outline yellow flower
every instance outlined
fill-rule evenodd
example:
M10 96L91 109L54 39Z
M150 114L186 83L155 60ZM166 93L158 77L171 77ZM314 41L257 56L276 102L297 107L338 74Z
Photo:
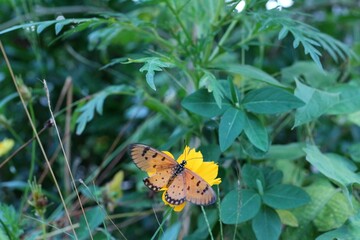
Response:
M218 174L218 165L213 162L204 162L202 154L199 150L198 152L194 149L190 149L190 147L186 146L182 154L178 157L177 161L179 164L184 160L186 160L186 164L185 167L195 173L201 177L210 185L217 185L221 183L221 178L216 178ZM162 197L163 202L171 207L177 212L182 211L186 204L186 202L179 205L173 205L168 203L165 199L165 195L167 188L165 187L160 190L164 190ZM175 159L173 155L170 152L164 151L163 152L172 158Z
M4 139L4 140L0 142L0 157L6 154L7 153L13 148L14 144L14 140L10 139Z

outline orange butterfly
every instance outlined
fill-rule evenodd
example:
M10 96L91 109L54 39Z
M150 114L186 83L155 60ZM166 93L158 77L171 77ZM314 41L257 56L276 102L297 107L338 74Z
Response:
M148 177L143 180L144 184L152 190L157 192L166 187L165 199L169 204L176 205L182 204L185 200L198 205L208 205L213 204L216 200L216 194L209 184L202 178L192 171L186 168L186 160L183 160L181 164L180 164L168 155L149 146L141 144L131 144L129 147L129 152L135 164L142 170L148 172L154 172L156 173Z

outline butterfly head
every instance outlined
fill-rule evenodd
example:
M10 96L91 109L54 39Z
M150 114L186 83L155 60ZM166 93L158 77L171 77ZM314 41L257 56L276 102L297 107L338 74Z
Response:
M184 160L179 164L183 167L186 165L187 161L185 160Z

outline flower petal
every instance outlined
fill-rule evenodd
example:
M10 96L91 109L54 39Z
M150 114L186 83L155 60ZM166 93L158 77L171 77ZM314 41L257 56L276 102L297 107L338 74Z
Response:
M186 146L183 153L181 154L177 160L178 163L180 163L184 160L188 161L187 162L186 167L187 168L195 172L198 170L201 165L203 161L203 157L201 152L194 149L190 149L190 147Z
M212 185L216 184L216 185L221 183L221 178L216 178L218 174L218 165L213 162L203 162L199 169L195 172L200 176L208 183L212 186Z
M166 151L161 151L173 159L176 159L174 157L170 152Z

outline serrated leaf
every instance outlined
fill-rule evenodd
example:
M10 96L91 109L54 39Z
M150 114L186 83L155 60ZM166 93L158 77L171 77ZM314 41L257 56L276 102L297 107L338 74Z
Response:
M225 98L223 102L222 103L222 108L219 108L212 94L210 93L205 89L200 89L183 99L182 103L181 103L183 107L190 111L202 116L210 118L216 116L220 115L228 109L231 105Z
M303 205L309 202L310 200L309 196L300 188L292 185L278 184L280 185L276 185L269 189L266 189L264 193L263 198L264 203L273 208L280 209L289 209L298 207Z
M339 101L330 108L327 113L330 114L348 114L360 111L360 87L354 86L352 86L348 84L347 84L328 89L332 92L340 94L339 99Z
M283 27L280 31L278 35L278 39L280 40L284 38L285 38L288 33L289 32L287 28Z
M256 80L272 85L280 87L286 87L286 86L282 84L277 80L270 75L260 69L257 68L249 65L233 64L227 64L229 65L214 66L220 68L230 73L238 74L243 76L247 78Z
M322 115L328 112L329 109L339 102L339 94L330 93L318 90L307 86L298 81L295 82L297 86L295 91L295 95L304 102L306 103L306 105L297 109L295 115L295 122L293 127L296 127L314 120L318 118Z
M306 153L306 160L312 164L319 171L328 178L332 180L336 183L345 188L349 186L354 183L360 183L360 177L358 174L354 173L352 169L350 169L348 163L342 159L336 158L332 155L325 155L319 151L318 147L310 145L303 149Z
M240 191L234 190L228 193L224 198L221 203L221 221L226 224L239 224L243 222L247 221L253 218L257 214L260 209L261 205L261 199L259 194L252 190L245 190Z
M251 112L265 114L273 114L282 113L292 110L290 109L298 108L304 106L304 102L287 91L276 87L267 87L258 89L251 91L247 94L245 96L242 103L247 110Z
M79 135L83 132L88 122L89 122L93 119L95 112L95 111L101 115L103 111L103 105L105 100L109 95L116 94L132 94L134 89L126 85L120 85L118 86L110 86L105 89L94 96L92 99L79 109L80 114L76 122L77 125L76 134Z
M236 138L240 135L243 130L245 122L245 115L243 111L242 110L231 107L230 106L225 112L221 118L219 128L219 138L220 148L222 152L224 151L232 145Z
M173 64L169 62L164 60L157 57L152 57L148 58L138 59L131 62L145 62L145 64L138 70L141 72L147 71L146 72L146 80L149 86L155 91L156 91L156 87L154 81L155 71L162 71L164 67L165 68L168 68L173 67Z
M252 227L257 239L258 240L276 240L279 238L281 231L281 222L279 217L275 210L272 209L267 207L263 207L259 212L252 221Z
M244 131L250 142L256 147L265 152L268 150L269 146L268 134L266 129L264 125L253 115L251 114L247 114L245 118L245 126Z

